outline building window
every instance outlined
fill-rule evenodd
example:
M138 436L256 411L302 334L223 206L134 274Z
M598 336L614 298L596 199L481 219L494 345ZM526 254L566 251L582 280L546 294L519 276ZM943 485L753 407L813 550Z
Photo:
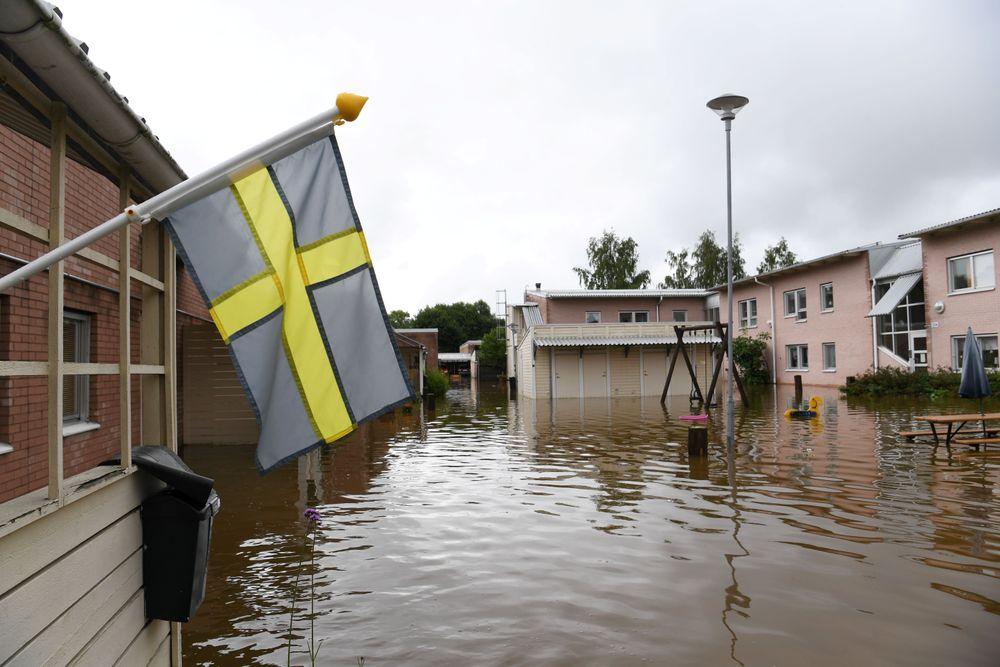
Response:
M821 312L828 312L834 309L833 283L820 284L820 302Z
M624 323L647 323L649 320L649 311L619 311L619 322Z
M587 311L585 317L585 322L589 324L601 323L601 311Z
M976 339L979 344L982 353L984 364L987 369L1000 369L1000 356L998 356L998 335L994 334L983 335L975 334ZM965 335L952 337L952 366L954 370L960 371L964 362L965 344Z
M798 320L802 320L806 319L806 290L803 288L784 292L784 317L794 317Z
M949 289L950 293L991 288L995 287L995 272L993 250L948 259L948 269Z
M706 321L712 322L716 322L720 321L720 308L716 306L717 307L710 307L705 309L705 317Z
M808 345L795 344L797 345L786 345L786 370L808 370Z
M673 321L678 322L687 322L687 310L673 310L672 313Z
M890 314L877 316L877 328L879 345L904 360L909 362L910 354L910 331L925 331L925 312L923 284L920 280ZM892 285L894 281L878 282L875 287L876 303L882 298Z
M823 365L823 371L836 371L836 352L835 343L822 343Z
M757 306L756 298L745 300L738 302L738 309L739 327L744 329L747 328L756 327L758 323Z
M90 317L85 314L66 311L64 315L63 328L64 362L88 363L89 359L90 341ZM83 422L87 420L89 405L89 377L85 375L65 375L63 381L64 402L63 409L63 423Z

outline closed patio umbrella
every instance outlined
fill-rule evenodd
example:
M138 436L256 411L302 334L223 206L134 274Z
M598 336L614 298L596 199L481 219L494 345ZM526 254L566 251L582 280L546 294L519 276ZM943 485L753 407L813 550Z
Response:
M959 392L960 397L979 399L980 413L984 415L983 398L991 396L991 390L980 347L970 326L967 331L964 346L964 357Z

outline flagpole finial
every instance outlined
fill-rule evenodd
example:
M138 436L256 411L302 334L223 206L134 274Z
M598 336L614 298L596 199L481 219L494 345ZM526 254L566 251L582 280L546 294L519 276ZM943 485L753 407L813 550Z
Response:
M352 121L356 120L369 97L344 92L337 95L336 102L337 108L339 113L338 118L348 121Z

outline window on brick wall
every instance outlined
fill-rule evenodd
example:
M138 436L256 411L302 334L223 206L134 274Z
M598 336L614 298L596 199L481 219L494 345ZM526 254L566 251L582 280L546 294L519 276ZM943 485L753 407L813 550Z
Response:
M63 328L64 362L76 362L85 363L89 361L90 338L90 315L68 311L64 315ZM89 407L89 377L85 375L65 375L63 382L64 399L63 410L64 424L87 421Z

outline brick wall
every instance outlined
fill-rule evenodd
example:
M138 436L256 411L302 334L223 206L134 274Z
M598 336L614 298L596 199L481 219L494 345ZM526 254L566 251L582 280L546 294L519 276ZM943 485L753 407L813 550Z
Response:
M0 456L0 502L44 486L47 482L47 379L43 377L0 377L0 441L12 444L14 451ZM0 125L0 208L47 229L49 206L49 149ZM117 363L118 359L118 273L75 257L66 260L65 308L90 315L90 362ZM47 357L47 274L43 272L0 296L0 360L46 361ZM85 471L120 451L119 376L90 376L88 420L101 425L97 429L64 437L65 476ZM118 213L118 185L82 165L66 160L66 234L72 238ZM11 230L0 228L0 271L6 275L23 263L45 252L46 244ZM207 310L188 273L178 264L178 328L208 320ZM142 285L133 280L131 290L131 359L138 364ZM137 445L140 440L140 379L134 376L131 383L133 411L132 438ZM117 234L97 241L92 248L114 259L119 259ZM132 230L131 266L140 268L140 233ZM178 419L183 419L183 407L178 390ZM158 266L146 271L159 276ZM178 375L178 389L183 379Z

